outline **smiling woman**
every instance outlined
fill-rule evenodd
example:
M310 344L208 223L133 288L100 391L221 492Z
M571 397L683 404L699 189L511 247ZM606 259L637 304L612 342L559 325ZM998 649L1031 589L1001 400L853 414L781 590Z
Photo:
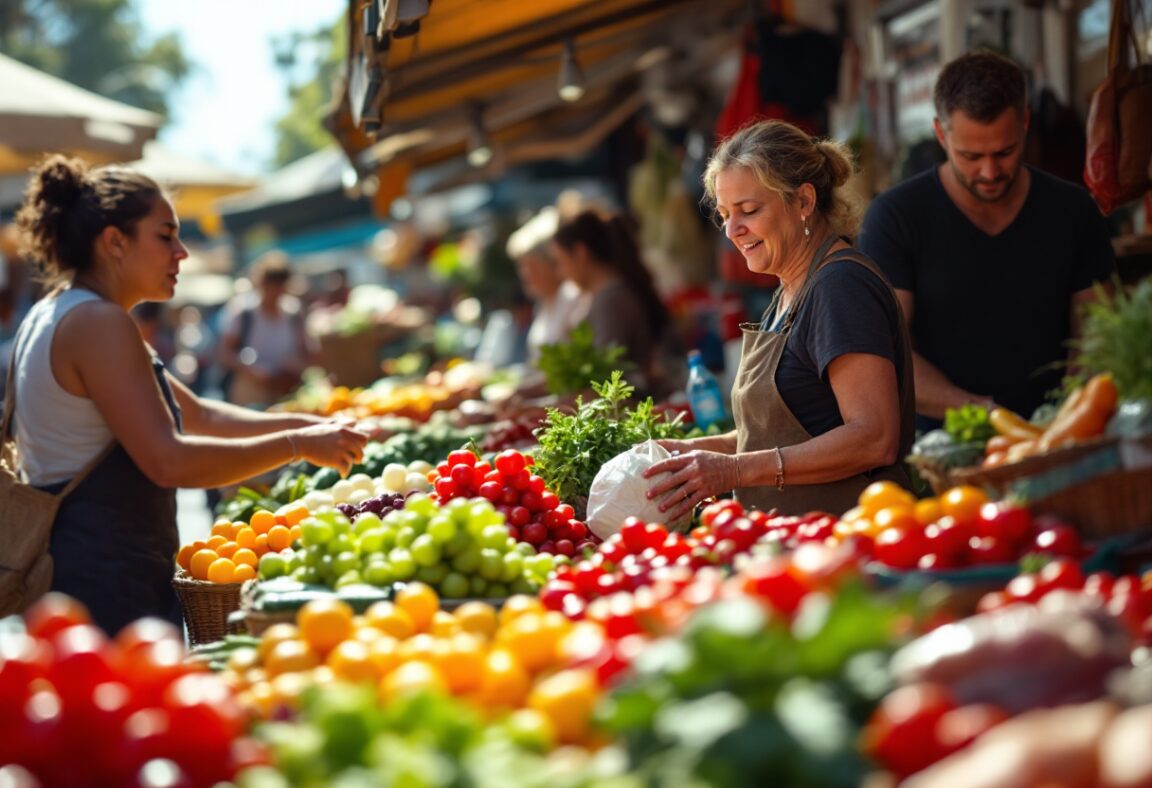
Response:
M744 343L732 397L736 430L726 435L660 443L678 455L654 465L643 475L657 480L649 491L672 521L706 498L734 488L743 504L795 515L818 509L839 514L852 507L863 488L879 478L909 483L900 459L911 447L914 413L910 343L894 292L872 262L850 246L847 239L855 234L858 214L846 188L853 164L841 146L829 141L817 141L785 122L771 121L749 125L724 141L712 156L703 180L728 236L752 271L777 275L782 283L761 323L744 326Z
M266 415L200 399L168 374L128 313L139 302L169 300L175 290L181 263L187 256L170 201L152 179L121 167L89 168L83 161L54 155L35 170L17 220L25 245L54 289L29 311L15 338L13 425L21 476L27 483L58 494L72 479L81 479L63 499L52 529L50 550L55 566L52 586L88 605L94 621L112 634L128 622L150 614L180 622L180 607L172 590L173 558L178 546L174 488L218 486L248 478L298 458L345 471L361 458L366 436L349 425L303 416ZM23 524L0 521L0 528L18 528Z

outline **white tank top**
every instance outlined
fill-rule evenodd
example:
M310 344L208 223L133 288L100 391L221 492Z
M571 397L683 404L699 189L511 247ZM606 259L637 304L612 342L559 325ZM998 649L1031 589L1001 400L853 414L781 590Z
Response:
M50 485L70 479L113 440L112 432L91 399L74 395L64 390L57 382L51 368L51 345L58 323L71 309L82 303L99 300L99 296L84 289L69 289L38 301L28 313L18 339L19 358L14 358L16 405L13 417L14 435L19 449L22 475L29 484L40 486Z

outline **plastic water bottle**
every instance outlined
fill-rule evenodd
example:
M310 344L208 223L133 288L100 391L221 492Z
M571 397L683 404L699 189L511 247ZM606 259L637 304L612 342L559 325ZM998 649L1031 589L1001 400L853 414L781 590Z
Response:
M726 411L724 398L718 380L703 363L701 353L694 349L688 355L689 372L686 392L694 419L697 425L705 429L713 424L724 420Z

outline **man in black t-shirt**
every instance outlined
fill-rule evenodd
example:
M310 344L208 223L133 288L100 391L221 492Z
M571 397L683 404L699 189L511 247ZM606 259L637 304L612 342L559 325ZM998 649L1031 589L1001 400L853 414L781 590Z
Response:
M935 87L936 134L948 161L891 189L873 201L864 222L859 246L886 272L901 302L912 333L917 407L922 427L935 426L946 410L971 402L1004 406L1027 417L1060 382L1081 305L1093 298L1093 283L1109 280L1115 264L1106 224L1085 189L1021 164L1028 119L1024 73L1014 62L992 53L971 53L944 67Z

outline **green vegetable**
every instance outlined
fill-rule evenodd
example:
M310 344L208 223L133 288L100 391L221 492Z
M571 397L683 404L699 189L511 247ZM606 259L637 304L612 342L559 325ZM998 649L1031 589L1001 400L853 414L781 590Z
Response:
M630 409L625 406L635 389L623 379L621 371L614 371L609 380L591 385L599 397L587 404L578 398L576 414L567 414L555 409L548 410L546 422L539 435L540 450L535 458L537 472L563 501L578 504L586 498L593 480L604 463L637 444L650 439L679 438L685 434L678 417L671 421L655 413L653 400L649 397Z
M615 370L623 369L627 365L621 361L626 350L613 344L601 349L595 346L593 333L589 324L585 322L576 327L571 333L568 342L541 346L538 367L545 376L548 389L554 394L575 394L584 391L591 381L604 380Z
M953 439L957 443L984 443L997 434L990 421L988 407L972 404L967 404L958 409L947 409L945 414L944 429Z
M918 438L911 448L912 458L919 458L944 468L965 467L977 464L984 455L984 442L959 443L944 429L930 430Z
M1084 307L1080 339L1074 342L1075 360L1078 373L1071 382L1072 386L1082 383L1095 374L1112 372L1121 399L1152 399L1152 329L1152 278L1145 278L1129 290L1116 281L1111 293L1099 284L1096 288L1096 299Z
M645 776L648 785L702 785L725 788L759 785L804 786L858 786L868 769L858 750L859 731L886 680L884 652L891 650L899 621L915 602L882 597L859 585L847 585L829 598L814 600L791 627L748 597L726 600L698 610L680 635L654 643L636 658L631 674L598 709L598 720L621 741L629 758L628 772Z

